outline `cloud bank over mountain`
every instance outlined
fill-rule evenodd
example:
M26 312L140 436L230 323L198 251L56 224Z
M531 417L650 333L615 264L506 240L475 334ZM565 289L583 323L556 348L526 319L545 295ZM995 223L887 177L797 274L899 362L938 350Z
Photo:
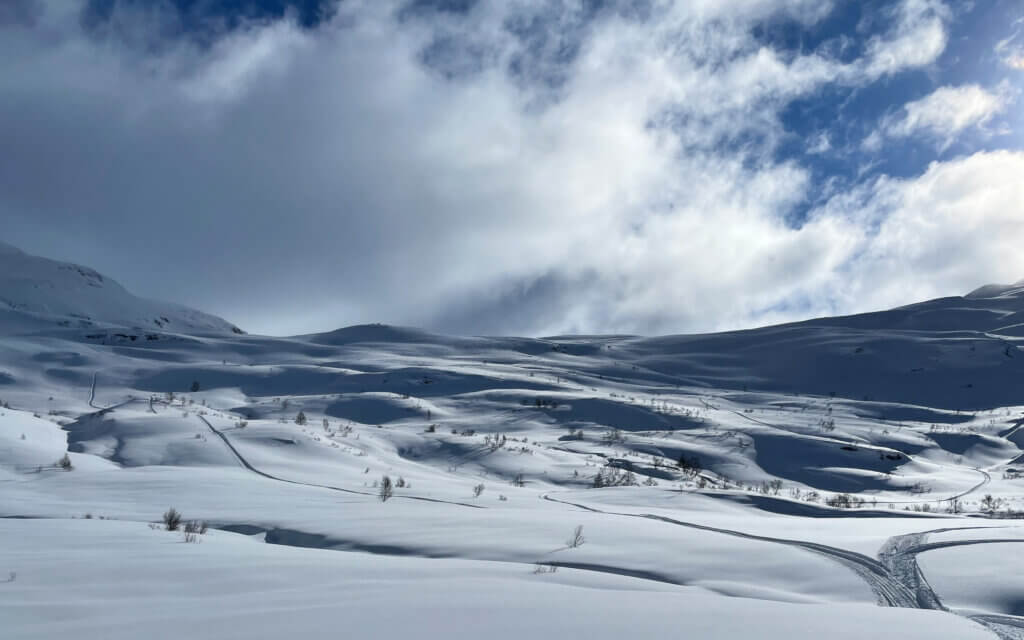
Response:
M255 332L298 333L369 321L394 322L456 333L676 332L731 328L825 314L882 308L1024 277L1024 161L1017 109L1022 74L1004 61L1014 41L1012 6L998 3L1006 30L986 48L987 74L963 69L962 29L981 29L972 12L938 1L908 0L851 7L825 2L373 2L353 0L312 13L198 20L175 4L18 2L0 13L0 137L13 152L0 157L0 211L6 239L31 251L93 265L147 296L174 299L233 319Z

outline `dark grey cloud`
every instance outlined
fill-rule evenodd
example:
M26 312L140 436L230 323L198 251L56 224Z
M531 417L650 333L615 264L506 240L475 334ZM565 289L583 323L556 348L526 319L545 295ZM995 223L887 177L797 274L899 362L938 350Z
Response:
M0 5L0 29L10 26L33 27L42 15L44 10L44 6L40 0L7 0Z

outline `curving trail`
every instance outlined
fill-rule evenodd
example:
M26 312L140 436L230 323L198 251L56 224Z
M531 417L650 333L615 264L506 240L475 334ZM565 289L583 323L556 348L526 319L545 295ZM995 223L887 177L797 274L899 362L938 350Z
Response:
M879 603L885 606L909 608L920 608L915 593L893 577L883 563L871 557L848 550L812 542L765 536L678 520L654 514L645 514L605 511L584 505L557 499L546 494L540 497L546 500L576 507L591 512L617 516L642 518L660 521L672 525L713 532L751 540L785 545L800 548L827 557L857 573L868 585L878 599Z
M959 546L992 543L1024 542L1024 539L998 539L958 540L927 543L927 538L930 534L958 530L986 529L996 527L955 527L938 529L892 537L886 542L880 551L880 557L893 574L916 593L919 603L931 605L924 607L946 611L951 611L943 605L928 583L917 562L916 555L929 550ZM1024 618L1001 614L974 614L965 616L986 627L1002 640L1024 640Z
M981 614L967 615L952 611L945 607L921 571L916 559L917 554L927 550L957 546L989 543L1024 542L1023 539L969 540L926 543L930 534L950 531L994 528L981 526L963 527L950 527L890 537L881 548L877 559L848 550L812 542L764 536L683 521L655 514L606 511L585 505L558 499L544 493L543 499L571 506L594 513L657 520L669 524L743 538L800 548L827 557L857 573L878 597L879 604L883 606L936 610L966 617L986 627L1001 640L1024 640L1024 618L1000 614Z
M267 479L290 484L325 489L352 494L376 497L377 494L329 485L324 485L291 480L272 475L258 469L246 460L230 441L226 434L217 429L203 416L197 415L207 428L223 442L241 465L248 470ZM454 505L478 509L486 509L484 506L467 503L430 498L421 496L401 495L393 495L392 499L402 499Z

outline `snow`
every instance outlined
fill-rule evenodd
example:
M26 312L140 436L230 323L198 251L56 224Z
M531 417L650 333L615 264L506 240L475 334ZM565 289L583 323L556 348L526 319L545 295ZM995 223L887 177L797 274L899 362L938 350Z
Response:
M902 609L882 609L867 605L798 605L753 599L741 601L686 587L621 576L565 569L549 574L535 574L520 564L449 559L424 559L322 551L263 544L256 539L223 532L210 532L200 544L185 544L174 534L149 529L145 524L90 520L62 521L29 520L0 522L0 534L7 548L25 564L13 583L1 584L0 614L9 637L32 639L73 635L109 638L240 638L267 637L336 638L339 634L399 640L411 637L515 639L525 637L571 637L616 638L630 634L748 639L817 638L860 639L883 627L895 637L914 639L953 637L969 640L991 637L982 628L968 621L937 612ZM744 616L735 615L737 605L743 607Z
M1024 289L1002 286L880 313L704 336L449 337L409 328L369 325L291 339L244 335L198 311L171 315L165 327L147 327L155 308L89 269L43 260L0 245L0 291L9 308L0 313L0 577L0 613L6 637L49 639L73 633L87 637L336 637L339 631L360 637L618 637L630 633L726 638L862 638L882 631L894 638L1015 638L1024 631L1014 560L1024 526L982 512L982 499L990 494L1003 512L1024 510L1020 338L1010 329L1024 310ZM212 528L193 543L155 523L170 506ZM380 501L378 484L385 475L397 483L392 499ZM592 487L598 474L610 485L632 477L631 486ZM566 544L576 526L583 526L583 545ZM700 463L688 471L677 464L681 458Z
M141 299L131 294L118 283L87 267L28 255L16 248L0 242L0 327L23 331L37 324L33 319L69 327L86 328L114 326L176 332L229 332L236 329L233 325L217 317L178 305Z

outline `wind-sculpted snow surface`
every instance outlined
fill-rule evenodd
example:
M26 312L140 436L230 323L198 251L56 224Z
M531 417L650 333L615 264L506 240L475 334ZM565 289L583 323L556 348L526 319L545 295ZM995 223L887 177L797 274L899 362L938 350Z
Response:
M185 313L148 326L155 309L94 272L3 250L5 285L0 323L0 580L0 615L6 638L90 637L337 637L339 630L356 637L621 637L624 633L719 638L861 638L879 634L903 638L1020 638L1022 609L1003 563L1024 535L1013 516L1024 510L1020 319L1024 303L1021 286L983 288L966 297L938 300L886 312L717 335L660 337L458 338L375 324L289 339L242 335L217 319ZM211 528L207 534L168 532L158 520L171 507Z

